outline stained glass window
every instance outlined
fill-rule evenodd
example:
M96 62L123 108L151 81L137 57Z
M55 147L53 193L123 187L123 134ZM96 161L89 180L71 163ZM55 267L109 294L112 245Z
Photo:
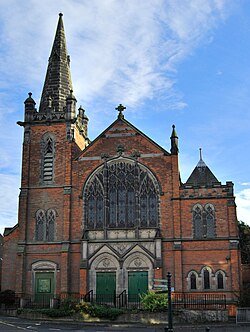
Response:
M137 163L132 161L124 161L108 163L94 173L87 183L84 191L85 205L85 213L86 225L88 229L93 229L101 227L114 228L132 228L136 226L143 227L157 227L158 223L159 188L156 180L151 173ZM106 215L103 211L107 211ZM106 196L106 201L103 200Z

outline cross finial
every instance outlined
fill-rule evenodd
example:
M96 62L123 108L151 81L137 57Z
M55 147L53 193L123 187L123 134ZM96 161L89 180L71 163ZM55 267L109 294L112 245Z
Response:
M114 109L118 110L119 114L118 113L118 118L124 118L124 116L122 112L127 108L121 104L120 104Z

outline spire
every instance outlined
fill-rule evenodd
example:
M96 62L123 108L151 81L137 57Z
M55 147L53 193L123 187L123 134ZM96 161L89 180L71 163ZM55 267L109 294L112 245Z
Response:
M196 167L200 168L203 167L207 167L207 166L203 160L202 159L202 148L198 149L200 150L200 159Z
M179 151L178 146L178 137L175 129L175 125L172 125L172 133L170 138L171 140L171 154L176 155L177 155Z
M52 111L58 112L59 111L63 111L66 104L66 99L70 93L70 90L73 90L72 86L70 70L69 61L69 57L67 51L63 21L62 16L64 15L60 13L56 32L54 41L49 59L47 71L45 81L41 98L39 112L45 113L51 109L50 106L52 106Z

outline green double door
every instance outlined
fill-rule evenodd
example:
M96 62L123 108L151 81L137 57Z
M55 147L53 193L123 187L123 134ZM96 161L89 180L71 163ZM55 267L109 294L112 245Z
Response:
M43 305L49 305L50 299L53 297L54 293L54 273L46 272L37 272L35 275L35 301L42 304Z
M100 303L112 303L115 301L116 295L116 272L97 272L96 275L96 301Z
M131 302L140 302L140 295L147 293L148 289L148 272L146 271L138 271L134 272L128 272L128 301Z

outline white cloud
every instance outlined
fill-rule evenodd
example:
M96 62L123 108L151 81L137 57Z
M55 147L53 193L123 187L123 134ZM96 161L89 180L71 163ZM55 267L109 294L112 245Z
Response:
M177 64L193 51L199 42L203 39L208 40L210 31L222 20L226 10L226 1L199 0L163 1L165 0L135 1L126 0L92 1L76 1L58 0L54 1L46 0L40 2L33 0L22 2L11 0L1 5L2 27L1 42L6 49L5 56L2 61L5 65L0 68L0 74L10 82L16 81L18 86L23 85L33 87L39 95L41 90L41 78L45 76L46 60L49 56L50 49L54 34L55 21L59 10L64 12L65 28L72 61L72 73L76 96L87 104L99 97L107 102L118 103L122 96L124 103L131 107L150 99L164 91L167 95L168 101L164 108L177 109L185 107L186 103L176 98L174 73L177 69ZM39 88L36 86L40 82Z
M154 98L161 102L162 107L157 108L163 110L184 109L187 105L181 94L175 87L179 63L192 53L201 42L211 42L214 29L224 18L228 9L228 2L220 0L136 0L104 0L81 1L75 0L28 0L24 1L10 0L1 2L0 21L0 35L1 51L0 74L1 100L0 112L1 128L1 168L16 175L19 170L19 164L21 135L16 133L16 129L8 125L22 119L22 104L27 92L31 91L38 105L54 35L57 18L60 11L64 13L64 21L69 54L71 55L71 69L75 95L81 105L92 112L92 128L102 125L110 111L108 104L116 105L121 102L128 106L127 111L135 111L142 115L145 110L138 106ZM15 176L1 174L0 185L3 189L0 198L0 225L10 226L16 224L16 203L19 179ZM13 117L6 120L6 113ZM6 140L6 134L10 139Z
M250 225L250 188L246 188L237 193L236 194L237 213L238 219Z

